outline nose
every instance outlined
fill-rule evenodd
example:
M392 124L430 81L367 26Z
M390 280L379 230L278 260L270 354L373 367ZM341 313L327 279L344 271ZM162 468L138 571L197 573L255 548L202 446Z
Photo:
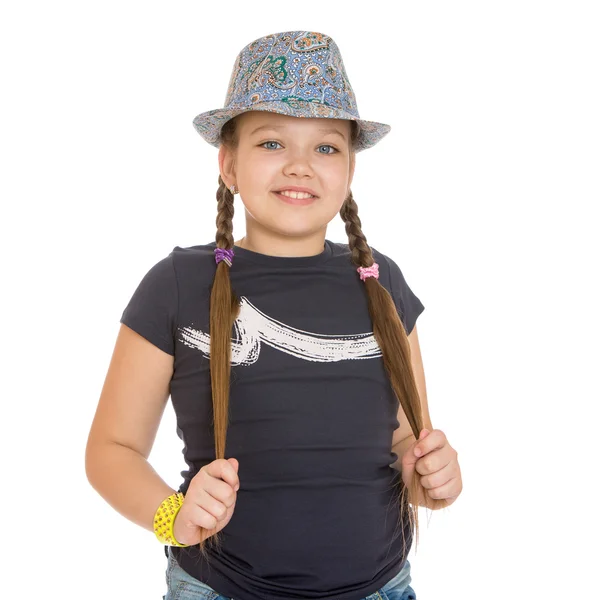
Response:
M284 176L291 176L306 177L304 176L313 177L313 170L307 155L307 151L294 150L287 154L287 160L284 169Z

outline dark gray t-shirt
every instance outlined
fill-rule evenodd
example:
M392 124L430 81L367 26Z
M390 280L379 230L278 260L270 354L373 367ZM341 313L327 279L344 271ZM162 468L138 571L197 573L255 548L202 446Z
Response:
M210 549L210 564L202 558L198 547L168 547L184 570L225 596L238 600L289 599L360 600L378 590L402 569L413 541L405 518L405 540L402 539L399 503L393 484L400 480L400 472L389 467L398 457L390 450L393 433L397 426L398 401L391 388L373 332L364 285L351 261L348 245L326 240L323 253L308 257L274 257L237 247L230 274L233 287L241 303L241 312L234 325L226 457L238 458L240 486L233 518L221 532L221 550ZM187 469L178 490L186 494L190 481L203 466L215 460L209 355L209 312L210 292L215 272L214 242L185 248L176 247L145 274L121 316L122 322L175 358L170 390ZM408 334L425 307L408 286L397 263L372 247L382 285L390 290Z

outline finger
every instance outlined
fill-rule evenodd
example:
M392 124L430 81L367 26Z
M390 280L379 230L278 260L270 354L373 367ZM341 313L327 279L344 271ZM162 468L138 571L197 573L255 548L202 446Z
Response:
M211 477L204 484L204 490L214 498L228 507L232 506L236 502L237 494L236 492L227 482L217 478Z
M444 446L447 441L447 439L441 430L434 429L423 439L415 444L414 454L419 458L436 449Z
M205 529L215 529L219 521L209 510L196 502L197 499L191 502L191 506L186 502L188 512L187 517L187 525L189 528L194 527L201 527ZM178 521L176 518L176 525Z
M197 517L196 515L197 522L200 526L206 529L215 529L219 521L220 520L216 517L209 511L198 505L196 507Z
M427 491L427 495L431 498L435 500L442 499L455 498L460 492L460 481L458 477L454 477L439 487L430 489Z
M230 507L226 505L226 504L210 494L207 490L203 489L202 488L196 497L195 502L198 506L210 514L218 521L224 519ZM230 506L233 506L232 502Z
M445 448L438 448L419 458L417 458L416 469L421 475L428 475L437 472L454 461Z
M224 477L225 481L235 490L239 489L239 477L237 471L238 460L232 459L236 464L226 461L228 466L223 467Z
M208 465L207 472L210 476L224 480L234 489L239 488L239 476L231 464L225 459L217 459Z
M406 464L413 464L417 462L418 458L414 455L414 450L417 444L413 443L401 454L401 458L403 465L406 461Z
M442 467L436 470L427 472L422 468L423 474L420 478L420 481L423 486L428 489L437 488L443 485L455 477L458 471L454 462L449 462ZM417 468L418 473L420 472Z

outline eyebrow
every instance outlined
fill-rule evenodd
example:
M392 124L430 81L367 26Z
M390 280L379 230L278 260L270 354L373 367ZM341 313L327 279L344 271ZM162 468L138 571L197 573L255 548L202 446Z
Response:
M254 136L253 135L259 131L264 130L272 130L279 131L286 128L284 125L262 125L253 130L250 135ZM319 131L325 134L329 134L334 133L340 136L346 141L345 137L338 129L334 128L319 128Z

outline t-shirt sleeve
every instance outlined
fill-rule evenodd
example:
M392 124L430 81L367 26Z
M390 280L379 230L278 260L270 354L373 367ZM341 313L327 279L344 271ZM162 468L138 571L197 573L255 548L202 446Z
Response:
M173 355L175 346L174 338L177 326L178 291L177 280L173 263L173 252L161 260L149 269L138 285L122 314L120 322L129 327L156 346L168 354Z
M418 316L422 313L425 308L422 302L414 293L407 283L399 266L389 257L385 255L388 265L388 269L391 292L399 314L404 325L407 336L412 331L416 323Z

